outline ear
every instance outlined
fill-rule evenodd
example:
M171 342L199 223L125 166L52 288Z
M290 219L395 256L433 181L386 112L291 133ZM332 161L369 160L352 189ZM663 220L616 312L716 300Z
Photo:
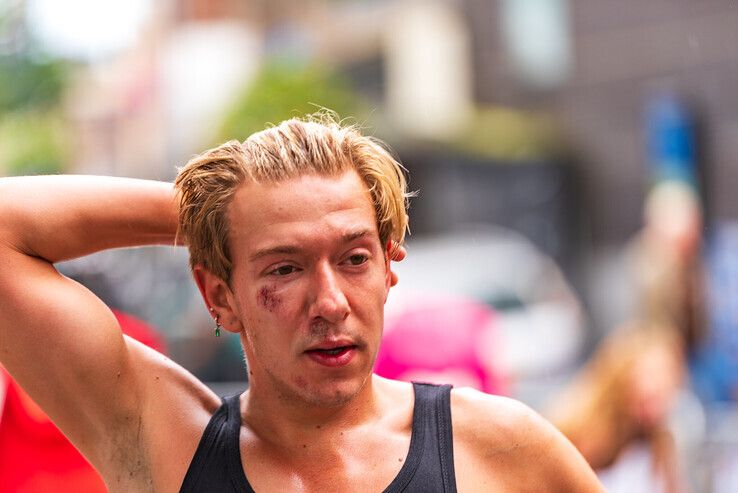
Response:
M392 245L390 240L385 247L385 253L384 257L385 263L385 301L386 301L390 288L396 284L394 280L394 275L391 270L391 251Z
M193 267L193 276L200 292L214 322L217 316L217 322L226 330L233 333L239 333L243 330L235 303L235 298L231 289L225 281L211 272L203 266L198 264Z

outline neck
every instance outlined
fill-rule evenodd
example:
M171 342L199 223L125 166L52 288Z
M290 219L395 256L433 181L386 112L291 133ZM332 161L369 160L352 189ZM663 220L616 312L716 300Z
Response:
M249 389L241 398L241 412L243 421L257 436L268 437L269 442L295 443L296 439L303 437L314 440L350 429L355 428L377 419L381 416L381 400L377 390L377 377L369 375L358 393L345 402L333 406L319 405L294 397L287 397L268 385L252 377Z

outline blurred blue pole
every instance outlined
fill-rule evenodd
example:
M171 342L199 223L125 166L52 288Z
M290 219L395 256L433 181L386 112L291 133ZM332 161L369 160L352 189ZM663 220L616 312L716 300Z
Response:
M651 183L656 184L665 180L677 180L687 183L698 191L698 174L695 147L695 131L694 118L690 110L682 99L673 94L661 94L648 101L645 114L646 122L647 154L650 173Z

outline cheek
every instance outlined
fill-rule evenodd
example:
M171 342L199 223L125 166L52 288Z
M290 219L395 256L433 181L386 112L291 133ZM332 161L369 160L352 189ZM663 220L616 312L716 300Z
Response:
M258 306L271 313L275 312L279 309L282 303L282 299L276 292L276 287L272 286L263 286L258 290L256 302Z
M384 311L384 307L387 299L388 291L383 278L375 278L370 280L366 279L352 286L351 294L348 295L353 312L355 316L369 324L374 325L382 326Z

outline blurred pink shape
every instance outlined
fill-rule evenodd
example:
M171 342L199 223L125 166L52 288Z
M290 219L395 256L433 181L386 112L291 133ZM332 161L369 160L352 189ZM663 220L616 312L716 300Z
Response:
M375 365L375 371L379 376L406 381L416 381L472 387L488 393L504 394L503 379L495 365L495 355L499 349L495 343L496 313L486 305L467 299L444 297L426 297L407 301L398 311L386 317L384 338Z

